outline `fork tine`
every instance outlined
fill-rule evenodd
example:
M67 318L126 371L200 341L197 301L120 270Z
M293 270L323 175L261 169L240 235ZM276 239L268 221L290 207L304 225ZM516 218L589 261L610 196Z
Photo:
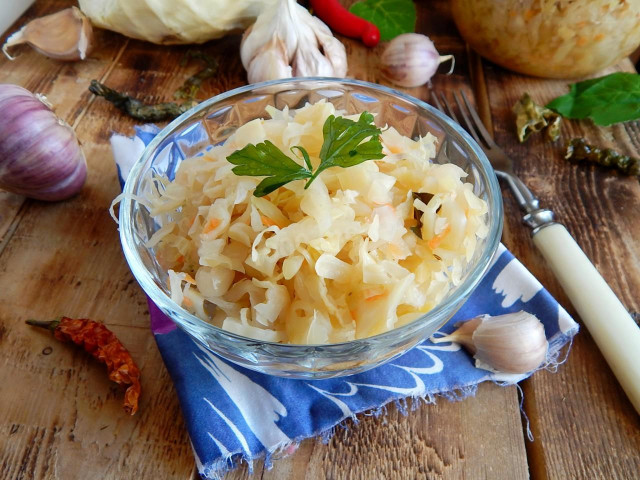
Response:
M434 91L434 90L430 90L430 95L433 101L434 106L440 111L443 113L445 113L441 103L439 101L437 96L437 92Z
M482 145L482 144L477 134L473 123L469 117L466 110L463 106L459 96L454 91L453 95L454 99L463 118L466 125L467 130L473 137L478 144Z
M474 107L473 108L464 91L460 91L462 96L465 104L468 110L476 125L477 129L487 144L491 147L496 145L492 137L486 129L482 121L479 117Z
M460 123L450 103L447 98L444 94L441 94L442 101L443 101L446 107L446 112L455 122Z

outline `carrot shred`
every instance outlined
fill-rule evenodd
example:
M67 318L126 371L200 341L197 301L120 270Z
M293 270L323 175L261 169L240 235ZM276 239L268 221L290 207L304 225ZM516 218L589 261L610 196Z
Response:
M195 285L196 283L195 279L189 274L187 273L185 273L185 277L184 280L189 283Z
M192 307L193 306L193 302L190 298L186 297L183 297L183 304L188 307Z
M212 231L219 226L221 222L220 219L216 218L211 218L203 230L203 233L208 233Z
M261 218L263 225L267 226L265 227L277 226L277 224L275 221L268 217L263 215Z
M373 202L373 204L377 207L389 207L393 212L394 213L396 212L396 208L390 203L381 203Z
M431 250L435 249L439 246L446 236L451 230L451 226L447 225L443 231L439 234L435 235L433 238L428 241L428 245Z
M402 151L400 148L394 145L395 146L387 146L387 147L392 154L394 154L401 153Z
M371 296L366 298L365 301L370 302L375 301L384 297L387 295L387 292Z

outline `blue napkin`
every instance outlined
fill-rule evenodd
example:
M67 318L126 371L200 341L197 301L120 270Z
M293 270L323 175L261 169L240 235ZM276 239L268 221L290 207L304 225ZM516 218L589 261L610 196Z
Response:
M408 398L433 402L439 395L451 400L458 400L474 394L478 383L485 381L513 384L529 376L493 372L475 367L473 358L455 343L435 344L427 340L393 361L366 372L342 378L311 381L280 378L258 373L238 366L215 355L195 343L153 304L149 302L152 329L159 349L175 385L191 440L199 472L203 478L214 479L235 466L241 458L248 462L265 457L269 466L271 455L292 453L299 442L307 438L319 436L329 437L336 426L362 412L375 412L390 402L395 402L402 410ZM549 344L547 367L556 365L560 350L578 332L578 326L542 286L504 246L500 245L488 272L469 299L451 320L436 335L453 332L455 323L483 314L498 315L523 310L536 315L544 325ZM156 126L137 127L134 138L114 135L111 141L121 183L131 167L158 131Z

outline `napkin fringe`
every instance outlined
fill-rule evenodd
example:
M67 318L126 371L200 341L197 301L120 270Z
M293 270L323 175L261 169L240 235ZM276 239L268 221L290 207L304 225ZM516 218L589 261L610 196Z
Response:
M334 426L317 432L311 436L302 436L276 446L271 450L259 455L250 455L245 452L231 452L225 457L205 465L198 465L201 477L207 480L223 480L224 476L243 462L247 463L250 474L254 473L253 462L263 459L265 468L271 470L274 460L285 458L296 452L301 442L309 438L320 439L323 444L327 445L335 435L342 431L345 439L349 434L351 426L360 424L359 416L373 417L386 416L389 405L394 404L397 410L404 416L417 409L422 405L432 405L437 403L437 399L441 397L452 402L461 401L477 393L478 384L460 386L447 391L426 393L427 394L392 400L390 399L379 407L357 412L344 418Z
M556 373L559 366L565 363L568 359L569 354L572 347L574 336L578 333L579 327L577 326L566 334L560 333L549 340L549 351L546 363L538 370L544 369L552 373ZM564 355L562 353L564 347Z

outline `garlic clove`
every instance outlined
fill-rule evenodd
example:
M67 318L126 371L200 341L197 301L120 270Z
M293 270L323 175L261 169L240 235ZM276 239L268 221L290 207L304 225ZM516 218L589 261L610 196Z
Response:
M431 338L431 342L438 343L450 341L462 344L468 350L473 354L477 362L475 367L482 368L487 365L498 371L509 373L527 373L536 369L545 361L548 349L548 344L543 325L535 316L523 311L493 317L488 315L475 318L465 323L453 333L443 337Z
M89 19L76 7L72 7L53 14L35 19L24 26L18 31L9 36L2 49L6 56L10 59L14 59L8 52L9 48L24 43L28 44L36 50L44 55L55 59L72 61L85 59L92 47L93 31Z
M321 76L344 77L347 71L346 50L340 41L336 39L326 25L293 0L280 0L275 7L264 11L257 19L253 26L245 32L241 45L241 59L251 83L295 76Z
M328 76L341 77L345 77L347 73L347 59L346 50L344 46L338 39L333 36L331 31L327 25L323 23L320 19L314 16L310 16L308 20L311 26L311 30L316 37L314 47L319 55L326 57L328 63L331 67L332 73ZM319 75L319 73L312 72L310 75Z
M298 77L321 76L334 76L334 70L329 60L321 54L316 46L309 48L304 47L300 45L295 54L292 62L293 76Z
M284 43L275 35L270 42L258 53L247 66L247 75L249 83L257 83L263 81L264 78L275 79L290 78L292 75L292 67L285 61L284 48Z
M386 47L381 57L381 71L384 77L396 84L403 87L415 87L423 85L430 81L441 63L450 60L454 62L453 55L440 56L431 40L424 35L413 33L407 33L395 37ZM453 69L453 64L450 73Z
M476 350L472 340L473 334L482 321L483 316L481 316L464 322L459 328L450 334L442 337L433 337L430 339L433 343L454 342L463 345L470 353L474 354ZM456 324L457 327L460 324Z

